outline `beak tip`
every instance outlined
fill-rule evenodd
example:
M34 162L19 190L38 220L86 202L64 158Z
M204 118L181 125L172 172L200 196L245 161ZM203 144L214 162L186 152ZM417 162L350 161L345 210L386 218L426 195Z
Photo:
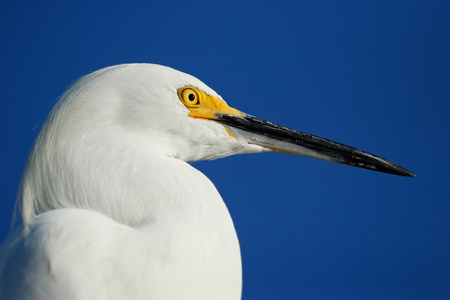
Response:
M404 176L410 177L414 177L413 178L417 176L413 173L409 171L408 170L408 174Z
M397 165L395 165L395 168L390 169L392 170L380 171L383 172L390 173L396 175L407 177L412 177L412 178L416 177L416 175L410 171L404 168Z

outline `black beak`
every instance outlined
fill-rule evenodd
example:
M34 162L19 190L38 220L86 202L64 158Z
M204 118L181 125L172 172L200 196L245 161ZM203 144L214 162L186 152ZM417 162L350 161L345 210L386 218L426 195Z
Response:
M246 114L242 117L223 114L216 114L216 121L225 125L237 136L246 140L248 143L255 144L268 148L274 151L315 158L328 161L367 169L381 172L410 177L416 177L413 173L400 166L380 157L358 149L336 142L281 126Z

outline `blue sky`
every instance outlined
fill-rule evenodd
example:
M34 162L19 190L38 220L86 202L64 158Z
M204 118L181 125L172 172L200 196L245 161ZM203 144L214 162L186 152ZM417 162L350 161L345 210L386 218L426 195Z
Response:
M351 145L392 160L417 174L417 178L403 178L306 158L272 153L236 156L216 161L195 163L216 185L230 210L241 242L244 274L243 299L450 299L450 197L448 191L450 168L448 131L450 127L450 1L339 1L179 2L163 3L119 1L35 2L3 1L0 10L1 107L0 112L0 239L6 238L18 185L28 152L46 116L65 89L79 77L103 67L126 62L148 62L166 65L196 76L218 92L230 105L250 114L293 128Z

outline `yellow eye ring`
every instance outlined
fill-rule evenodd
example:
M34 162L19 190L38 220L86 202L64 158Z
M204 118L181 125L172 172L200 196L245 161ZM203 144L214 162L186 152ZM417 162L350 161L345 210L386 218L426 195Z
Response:
M201 101L201 95L196 89L189 87L182 89L179 95L179 96L182 101L186 106L191 107L195 107L200 105Z

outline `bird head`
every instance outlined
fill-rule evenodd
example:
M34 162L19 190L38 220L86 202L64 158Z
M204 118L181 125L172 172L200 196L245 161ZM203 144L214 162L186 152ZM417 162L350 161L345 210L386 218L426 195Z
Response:
M105 204L89 200L107 196L118 201L111 201L110 207L118 207L119 215L129 207L121 206L123 189L119 187L132 179L139 182L146 169L137 167L156 157L172 158L183 161L191 161L220 158L235 154L271 151L310 157L403 176L415 176L411 172L387 160L361 150L329 140L281 126L249 115L231 107L214 91L195 77L164 66L149 64L125 64L102 69L80 79L65 93L52 111L33 147L22 180L17 202L23 197L22 214L25 220L30 220L35 213L66 206L93 207ZM111 189L111 182L116 182L118 187Z

